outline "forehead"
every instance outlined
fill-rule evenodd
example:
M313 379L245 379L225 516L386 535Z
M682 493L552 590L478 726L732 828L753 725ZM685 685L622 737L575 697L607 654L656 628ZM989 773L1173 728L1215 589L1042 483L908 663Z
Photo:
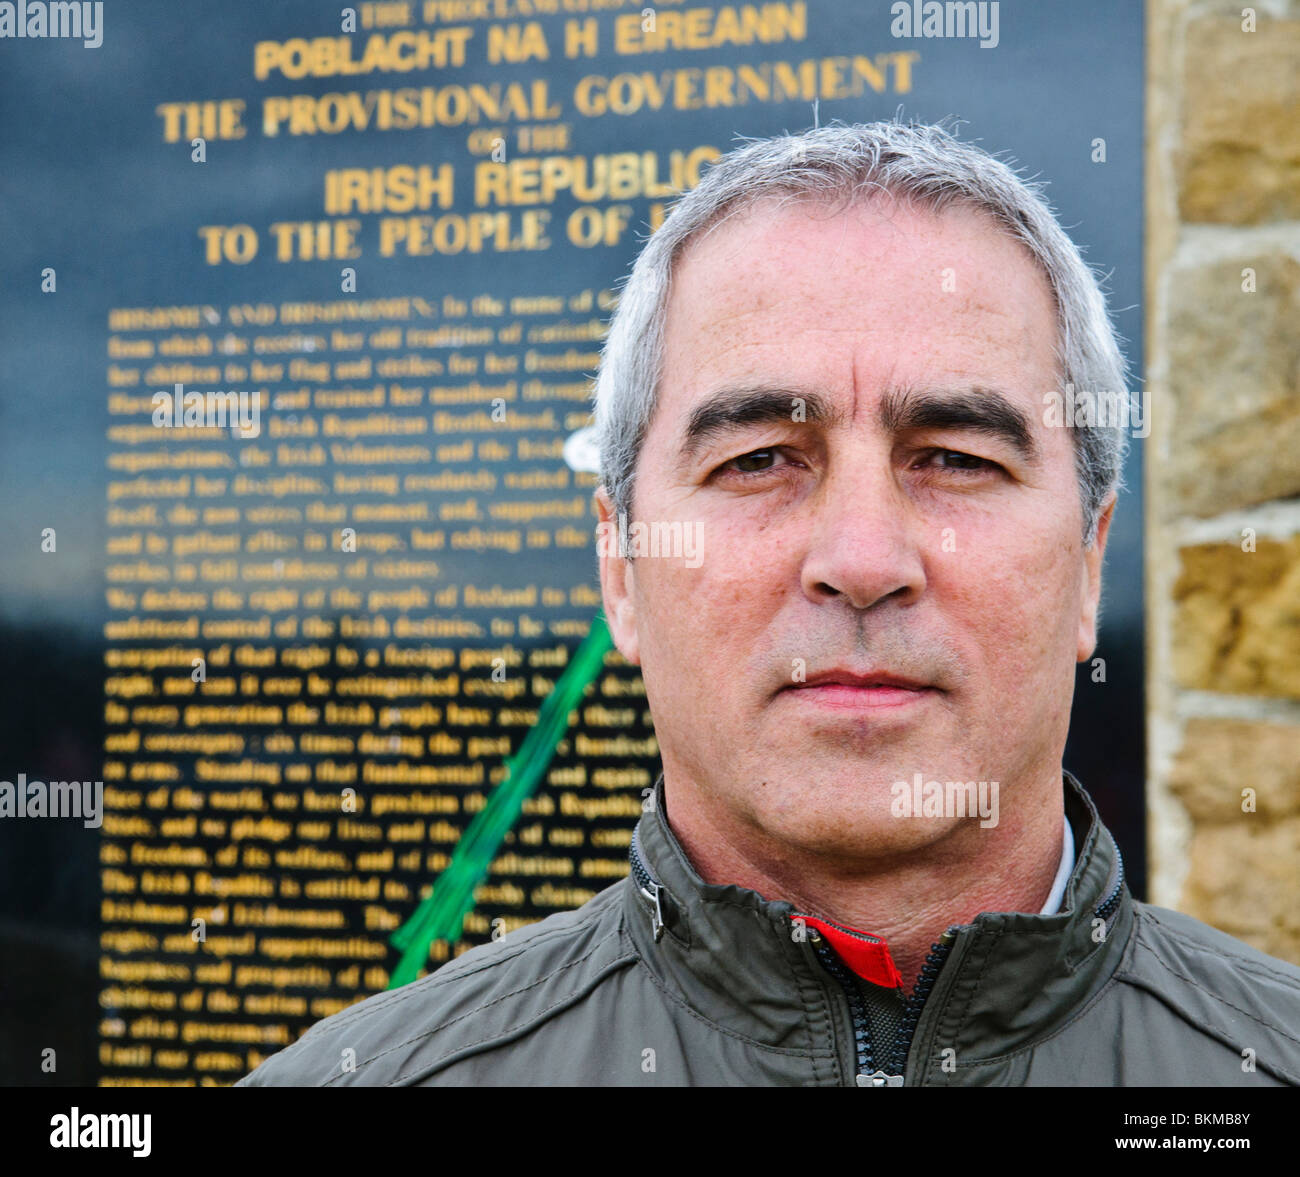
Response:
M764 199L715 225L688 246L675 265L666 317L664 368L659 411L673 417L723 379L783 380L862 395L918 383L989 384L1015 390L1036 403L1055 382L1056 308L1046 277L1024 246L982 211L956 204L937 214L888 198L874 197L846 208L811 202Z

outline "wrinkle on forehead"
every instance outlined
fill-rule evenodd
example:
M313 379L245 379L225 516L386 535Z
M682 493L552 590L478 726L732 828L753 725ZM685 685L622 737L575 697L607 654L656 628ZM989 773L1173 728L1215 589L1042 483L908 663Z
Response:
M854 205L840 212L831 250L815 222L830 227L826 208L803 200L793 207L764 200L728 222L729 232L693 243L677 264L665 327L666 365L678 360L683 335L705 359L725 356L736 348L779 345L791 333L865 336L942 330L949 337L960 333L983 351L993 325L1005 351L1024 354L1027 361L1046 344L1054 360L1058 327L1050 285L1030 251L989 215L965 205L956 205L939 214L908 208L906 226L881 213L878 202ZM870 302L879 322L853 315L845 301L856 298ZM861 249L857 257L843 249L843 241L856 226ZM806 265L809 248L823 251L814 266ZM907 301L889 297L891 289L907 289ZM952 289L944 289L944 268L952 268Z

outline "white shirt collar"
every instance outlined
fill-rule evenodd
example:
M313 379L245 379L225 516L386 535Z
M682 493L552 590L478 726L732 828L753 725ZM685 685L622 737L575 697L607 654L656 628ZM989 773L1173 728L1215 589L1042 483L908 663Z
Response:
M1058 914L1066 888L1075 866L1075 846L1070 822L1067 815L1063 821L1062 852L1057 872L1050 892L1040 914L1045 915Z

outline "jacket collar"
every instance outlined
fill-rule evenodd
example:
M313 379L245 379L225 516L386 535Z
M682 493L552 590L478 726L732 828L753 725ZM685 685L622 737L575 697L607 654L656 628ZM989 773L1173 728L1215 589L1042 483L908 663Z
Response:
M1134 915L1118 848L1077 778L1065 771L1065 810L1075 838L1076 860L1059 914L983 913L959 928L922 1015L913 1050L942 1029L942 1046L955 1048L964 1063L1001 1055L1049 1036L1109 980L1122 958ZM626 897L629 931L646 965L662 983L714 1024L770 1045L789 1047L806 1035L806 1019L824 1017L833 990L810 945L792 934L792 905L739 886L707 884L699 877L666 821L662 774L632 839L632 876Z

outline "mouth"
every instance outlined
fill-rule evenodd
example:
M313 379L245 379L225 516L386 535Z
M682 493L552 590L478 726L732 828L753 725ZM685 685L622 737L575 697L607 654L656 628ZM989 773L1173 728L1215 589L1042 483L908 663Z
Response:
M780 692L789 694L802 703L842 710L875 709L900 709L916 705L939 693L939 689L930 684L886 671L855 672L837 669L810 675L805 682L792 683Z

